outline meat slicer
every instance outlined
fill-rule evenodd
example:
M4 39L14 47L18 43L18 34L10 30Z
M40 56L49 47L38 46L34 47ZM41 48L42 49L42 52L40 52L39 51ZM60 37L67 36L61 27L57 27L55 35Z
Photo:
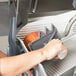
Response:
M43 30L41 29L46 30L44 29L48 27L47 26L51 25L53 28L53 32L49 31L46 35L47 36L42 37L41 35L41 39L40 39L37 41L30 44L30 48L33 50L37 49L43 47L45 43L48 43L48 40L52 40L50 39L56 38L61 39L66 46L71 43L69 42L72 41L70 42L74 45L70 45L71 48L71 46L74 48L73 51L70 53L69 54L66 59L62 60L62 61L58 59L59 60L54 60L56 59L52 60L46 61L37 65L36 67L32 68L33 74L35 76L76 76L76 66L75 68L76 64L76 55L73 55L73 57L71 57L72 52L74 53L75 53L75 49L76 47L72 46L75 45L76 43L76 37L75 33L76 35L75 29L76 31L76 24L75 26L76 20L76 16L74 15L69 21L66 28L65 27L65 32L63 36L63 37L62 39L58 33L58 31L55 26L51 24L47 25L48 24L43 24L43 26L39 27L40 26L36 26L37 24L36 25L31 28L31 23L32 22L27 19L32 15L32 16L36 16L34 15L36 12L38 4L38 0L9 0L10 12L10 25L9 40L8 38L9 42L9 45L7 54L9 55L7 56L11 56L18 55L23 53L27 53L28 51L28 50L21 39L17 37L18 32L25 26L27 28L25 29L28 33L29 28L31 30L32 28L35 32L34 28L38 28L36 27L40 28L36 30ZM72 9L76 8L75 6L76 4L75 5L75 0L73 0L73 4L74 8L72 6L71 10ZM73 63L68 64L69 62L70 61L71 61L69 58L71 58ZM37 48L38 44L40 44L42 45ZM29 76L25 73L22 75L27 76ZM33 26L35 24L33 23L32 23ZM36 19L40 19L39 17ZM70 34L71 32L72 30L72 34ZM38 41L40 40L43 42ZM72 29L73 27L74 29L74 30ZM29 23L30 23L30 24L26 24ZM71 65L74 64L75 64L75 65ZM41 15L40 13L39 15ZM47 40L45 39L49 39ZM68 59L70 60L68 61L68 60ZM48 29L47 30L48 32ZM68 68L67 66L68 65ZM65 67L67 68L64 68Z

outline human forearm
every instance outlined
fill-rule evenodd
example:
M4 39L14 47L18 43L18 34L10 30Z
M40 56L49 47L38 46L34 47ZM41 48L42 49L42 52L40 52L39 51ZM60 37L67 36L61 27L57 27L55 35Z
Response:
M42 49L38 50L27 53L21 55L10 57L2 58L1 61L1 74L4 76L6 75L9 76L8 74L9 74L10 71L10 76L15 76L12 74L17 74L22 73L30 69L34 66L45 60L45 57L42 55L41 50Z

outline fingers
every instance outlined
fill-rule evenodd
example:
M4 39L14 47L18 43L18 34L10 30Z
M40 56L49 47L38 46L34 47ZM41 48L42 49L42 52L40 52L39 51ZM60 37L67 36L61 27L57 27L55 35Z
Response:
M61 60L65 58L67 54L67 49L64 45L61 40L55 39L55 40L59 45L60 46L59 49L60 52L58 53L57 58L61 59Z
M62 43L61 50L57 56L58 58L62 60L63 59L67 56L67 49Z
M67 49L64 45L61 40L55 39L58 41L56 42L60 44L60 49L59 47L60 52L58 53L57 58L61 59L61 60L65 58L67 54Z
M67 49L64 45L61 40L57 39L54 39L48 43L44 48L44 53L47 53L44 55L47 55L47 60L49 60L56 57L56 56L60 59L64 59L67 54Z

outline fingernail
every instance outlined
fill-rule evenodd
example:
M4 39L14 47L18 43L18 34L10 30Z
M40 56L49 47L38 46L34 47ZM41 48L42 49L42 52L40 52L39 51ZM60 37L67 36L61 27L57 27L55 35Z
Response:
M63 59L66 57L67 53L64 51L62 51L58 54L58 58L62 60Z

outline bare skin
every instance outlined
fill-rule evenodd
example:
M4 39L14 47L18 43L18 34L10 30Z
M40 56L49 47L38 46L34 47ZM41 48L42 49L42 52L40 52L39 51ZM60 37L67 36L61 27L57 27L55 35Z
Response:
M0 52L0 58L6 57L7 55L1 51Z
M61 41L57 39L53 39L55 40L50 41L46 46L40 49L26 53L25 53L21 55L9 57L0 58L1 72L0 71L1 76L15 76L27 71L35 66L41 62L45 61L46 60L50 60L57 56L59 52L63 50L67 53L67 48L63 45Z
M0 52L0 58L8 57L7 56L7 55L1 51ZM29 75L27 76L33 76L33 74L29 71L25 72ZM20 76L22 76L22 74L17 75ZM0 74L0 76L1 76L1 75Z

